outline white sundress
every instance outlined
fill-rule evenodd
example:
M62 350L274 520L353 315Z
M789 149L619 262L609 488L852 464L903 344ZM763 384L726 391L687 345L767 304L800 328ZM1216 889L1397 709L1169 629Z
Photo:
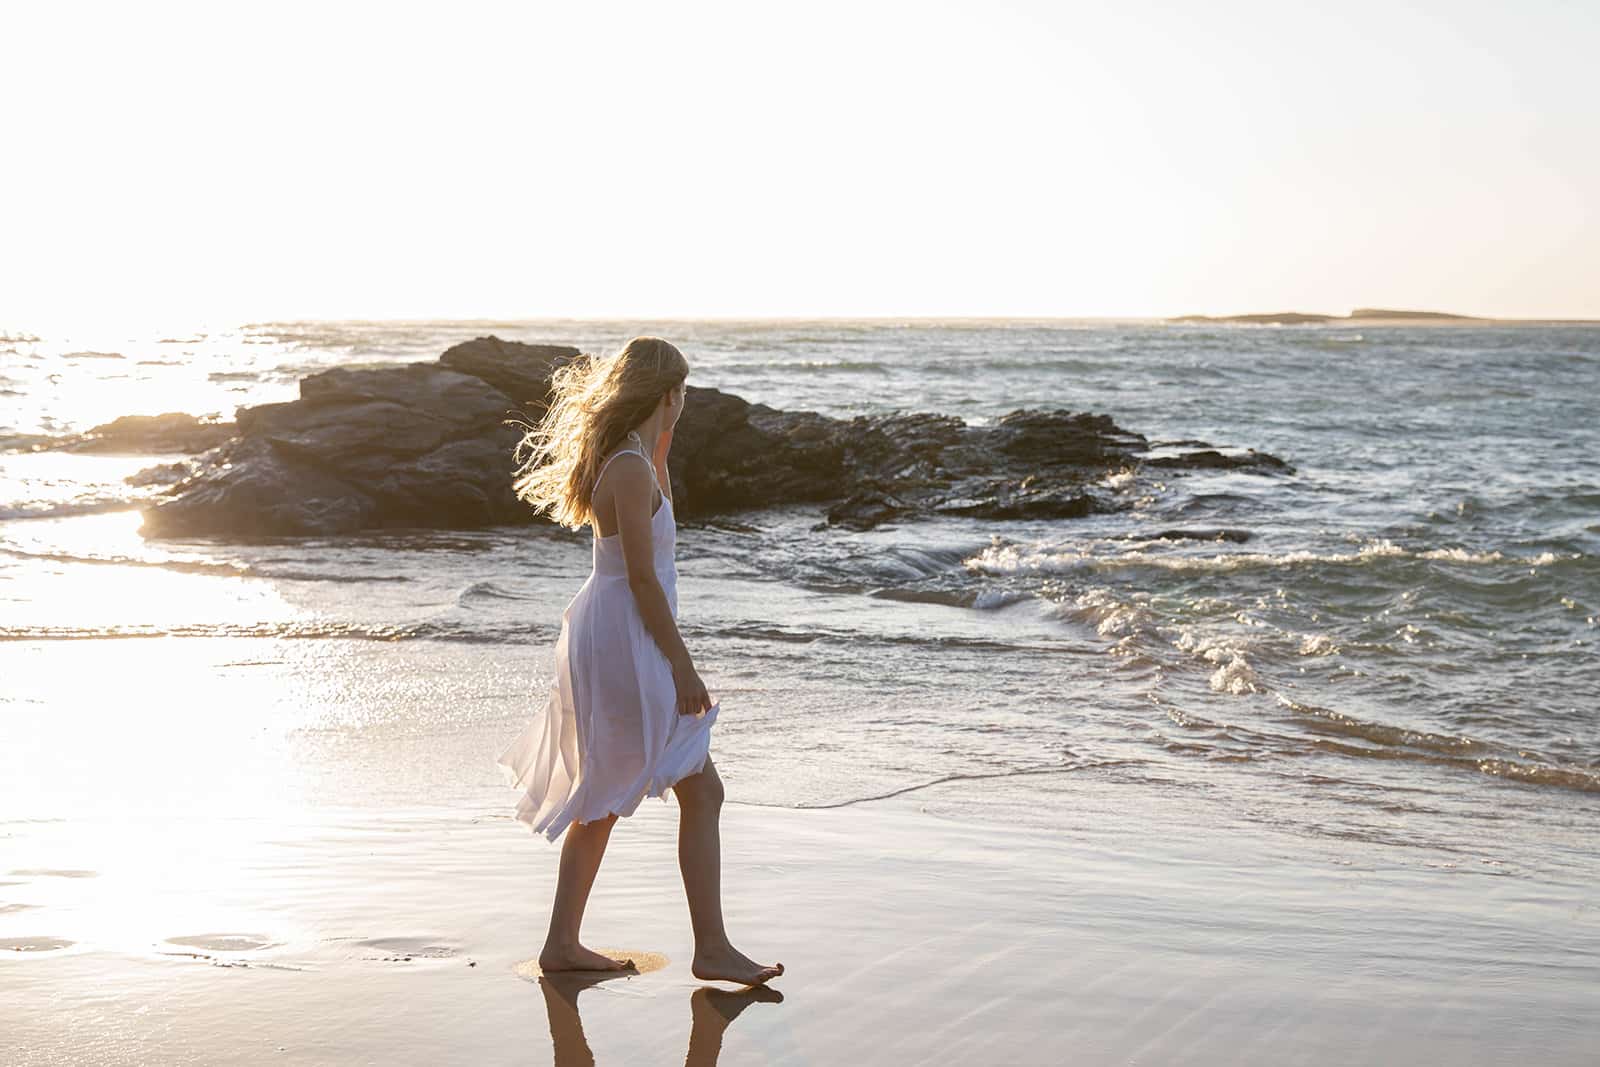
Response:
M524 792L516 807L516 818L554 842L571 822L588 822L612 814L630 816L644 796L664 796L669 786L703 769L720 701L698 715L679 715L676 709L676 689L669 661L647 629L627 579L620 536L593 537L593 571L564 610L555 650L554 675L544 708L496 760L508 783ZM677 618L676 523L665 493L651 520L655 571ZM654 467L635 432L628 434L640 448L622 448L599 471L624 454L640 456L650 468L653 486L659 490Z

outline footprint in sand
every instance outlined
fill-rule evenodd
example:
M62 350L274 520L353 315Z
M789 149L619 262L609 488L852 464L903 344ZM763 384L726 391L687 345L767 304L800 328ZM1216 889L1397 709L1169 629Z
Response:
M361 946L379 950L387 954L380 957L366 957L370 959L379 959L385 962L409 962L415 959L442 959L454 957L459 953L456 947L439 943L431 939L402 937L364 939L358 942Z
M198 935L190 935L168 938L165 943L211 952L224 952L233 953L252 952L279 945L263 935L251 933L210 933Z
M628 949L598 948L597 952L618 961L632 959L634 968L618 971L596 970L551 972L556 976L567 975L595 978L611 975L622 977L643 974L663 969L670 961L664 954L644 950ZM537 958L516 963L512 969L518 976L531 981L536 981L546 973L539 967Z
M0 915L18 912L30 909L37 907L37 905L18 903L9 903L5 904L0 904Z
M32 954L54 952L69 948L76 944L72 941L53 937L27 937L23 938L0 939L0 952L28 953Z

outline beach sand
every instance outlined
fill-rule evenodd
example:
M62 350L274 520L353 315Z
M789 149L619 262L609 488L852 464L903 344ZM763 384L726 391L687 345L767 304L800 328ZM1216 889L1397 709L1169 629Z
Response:
M736 943L759 961L782 960L788 973L754 992L691 977L689 919L675 861L676 805L652 800L616 827L585 916L586 944L650 961L637 976L541 978L529 964L541 945L559 850L499 812L323 808L263 818L97 817L6 822L0 842L0 1003L8 1064L638 1063L815 1064L1169 1064L1592 1063L1600 1045L1600 928L1591 885L1527 879L1486 861L1420 862L1414 853L1245 828L1196 800L1179 804L1089 773L1072 779L1072 817L1056 829L939 815L983 783L953 783L881 801L816 811L727 804L723 813L725 918Z

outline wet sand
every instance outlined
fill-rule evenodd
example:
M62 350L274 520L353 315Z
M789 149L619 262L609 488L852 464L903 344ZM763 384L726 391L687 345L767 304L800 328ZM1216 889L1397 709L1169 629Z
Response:
M1434 864L1379 845L1308 840L1220 821L1202 800L1179 805L1086 775L1069 819L1056 829L940 817L927 809L960 798L955 785L825 811L726 805L723 818L725 918L736 943L759 961L782 960L788 973L755 992L691 977L688 915L675 862L676 806L651 800L616 828L585 917L587 945L653 961L637 975L541 977L528 963L539 951L559 851L498 812L335 809L258 818L109 817L7 822L0 837L0 997L8 1063L322 1064L714 1063L741 1064L1075 1063L1303 1064L1592 1062L1600 1046L1600 925L1590 884L1516 873L1469 857Z

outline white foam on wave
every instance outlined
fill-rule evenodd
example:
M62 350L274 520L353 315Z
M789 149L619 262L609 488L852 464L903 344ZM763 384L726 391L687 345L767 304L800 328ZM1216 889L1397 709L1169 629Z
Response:
M1216 667L1209 678L1209 687L1214 691L1236 695L1241 695L1263 691L1264 685L1249 660L1245 649L1240 643L1192 629L1184 629L1173 643L1178 650L1189 653Z
M1165 644L1208 666L1210 670L1208 684L1213 691L1233 695L1244 695L1270 691L1251 662L1252 643L1195 626L1164 624L1155 610L1148 606L1148 597L1137 593L1128 599L1119 599L1106 589L1091 589L1080 594L1061 608L1068 618L1093 626L1098 635L1113 642L1112 654L1129 654L1142 642Z
M141 501L123 496L113 497L90 497L71 501L41 500L16 501L6 505L0 505L0 521L59 518L108 512L133 510L141 506Z
M1066 620L1093 628L1096 634L1111 643L1111 654L1149 653L1162 646L1176 650L1207 672L1208 686L1214 692L1237 696L1274 692L1274 687L1259 673L1258 664L1285 666L1296 658L1331 657L1343 651L1332 632L1292 632L1267 623L1223 600L1209 598L1186 599L1176 614L1166 598L1142 590L1096 588L1072 591L1056 608ZM1085 541L1075 546L1044 542L1006 543L996 535L989 546L962 561L970 572L1008 577L1025 576L1088 575L1149 566L1172 572L1217 573L1307 565L1361 566L1378 560L1414 560L1449 566L1540 567L1571 557L1548 552L1520 557L1500 550L1478 551L1461 548L1410 548L1385 538L1354 539L1350 551L1230 552L1188 555L1124 549L1104 541ZM1409 644L1431 644L1432 634L1405 625L1396 631L1398 638ZM1059 596L1061 582L1045 581L1058 589L1042 595Z
M1100 484L1114 491L1119 491L1127 488L1132 485L1135 479L1135 472L1130 469L1123 469L1106 475L1099 479Z
M1025 592L1000 588L986 588L978 592L974 598L972 607L977 610L997 610L1018 602L1031 599L1031 594Z
M1097 635L1108 638L1126 638L1154 630L1155 616L1136 603L1120 600L1105 589L1094 589L1078 595L1073 603L1080 620L1094 625Z
M1417 554L1417 558L1462 563L1492 563L1505 561L1506 557L1500 551L1476 552L1459 548L1446 548L1425 551Z
M1266 569L1311 564L1358 565L1379 559L1417 559L1466 565L1514 564L1528 566L1547 566L1564 558L1548 551L1532 557L1508 556L1497 550L1479 553L1457 547L1417 551L1400 546L1387 539L1376 539L1351 552L1318 553L1306 549L1282 553L1246 552L1218 553L1204 556L1154 553L1136 549L1113 555L1101 555L1088 548L1053 548L1040 545L992 544L962 562L969 571L994 575L1070 573L1085 570L1151 567L1180 572L1226 572L1244 569Z
M1339 649L1331 637L1325 634L1305 634L1302 639L1299 648L1299 654L1303 656L1319 656L1337 653Z
M1241 655L1234 655L1228 662L1222 665L1210 676L1209 685L1212 690L1235 695L1242 695L1264 691L1261 681L1245 657Z

